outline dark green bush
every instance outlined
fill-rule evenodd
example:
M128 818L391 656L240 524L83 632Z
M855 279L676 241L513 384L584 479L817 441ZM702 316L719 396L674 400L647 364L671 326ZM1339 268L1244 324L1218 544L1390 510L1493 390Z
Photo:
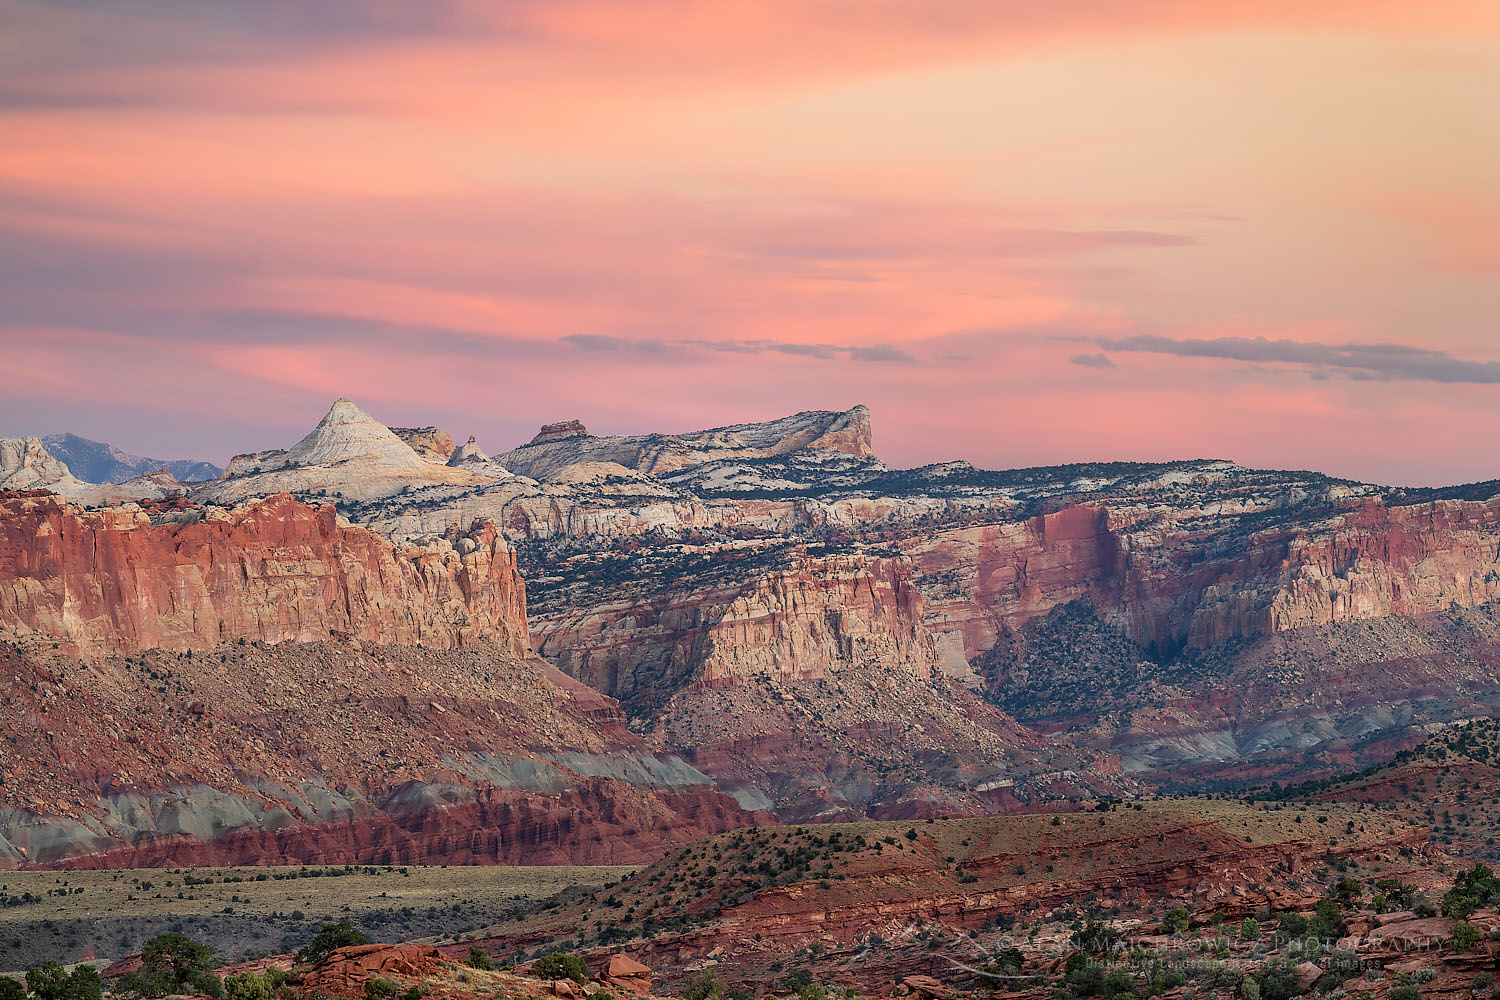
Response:
M209 948L178 933L158 934L146 943L141 952L142 968L116 980L114 991L146 998L166 996L170 994L198 992L216 999L223 995L223 983L214 972L212 954Z
M349 917L322 926L310 942L297 952L297 961L306 964L313 964L338 948L369 944L369 937L355 925Z
M392 980L377 977L373 977L365 981L364 988L364 995L371 1000L390 1000L396 996L398 991L397 985Z
M587 967L581 958L575 955L561 952L555 952L538 958L532 965L532 975L539 978L556 980L561 979L571 979L581 985L585 983L587 978Z

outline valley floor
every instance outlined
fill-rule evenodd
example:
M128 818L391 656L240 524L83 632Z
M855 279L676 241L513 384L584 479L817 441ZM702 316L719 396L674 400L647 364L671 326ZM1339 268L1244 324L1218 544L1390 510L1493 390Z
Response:
M210 946L221 961L294 950L323 923L347 916L384 939L443 938L489 924L572 887L596 889L621 880L637 869L619 866L388 866L330 867L253 867L54 871L37 870L0 872L0 970L21 970L46 960L116 959L140 950L141 944L157 933L176 929Z

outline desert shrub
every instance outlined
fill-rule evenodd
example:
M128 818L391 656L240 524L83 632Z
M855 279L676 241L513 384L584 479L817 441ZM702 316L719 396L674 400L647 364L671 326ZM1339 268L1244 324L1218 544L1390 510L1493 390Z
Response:
M9 976L0 976L0 1000L24 1000L27 994L26 987L19 981Z
M1300 938L1307 933L1309 922L1307 918L1300 913L1288 912L1281 914L1278 918L1278 931L1290 938Z
M297 952L297 960L305 964L313 964L338 948L369 944L369 937L356 926L350 918L344 918L336 922L326 924L318 930L311 941Z
M465 962L470 967L478 970L489 971L494 969L494 963L488 954L478 947L471 947Z
M994 960L981 969L982 978L993 985L999 980L1019 974L1024 964L1024 956L1020 949L1015 947L1010 947L999 951Z
M1362 887L1359 881L1350 877L1341 878L1333 887L1331 893L1341 906L1349 906L1359 900L1362 894Z
M247 971L226 976L224 980L224 992L225 1000L272 1000L280 983L273 983L269 975L263 976Z
M1442 911L1446 915L1460 920L1466 918L1479 908L1500 899L1500 882L1488 866L1478 862L1471 870L1460 874L1452 887L1442 898Z
M392 980L376 977L365 980L364 989L365 996L371 1000L388 1000L395 997L398 991L397 985Z
M1259 922L1253 917L1247 916L1241 922L1239 933L1239 941L1246 942L1258 940L1261 936L1261 930Z
M1175 907L1168 911L1160 927L1160 932L1164 934L1184 933L1189 927L1191 915L1185 907Z
M556 980L561 979L571 979L581 985L586 982L587 968L582 959L575 955L561 952L554 952L537 959L532 965L532 974L539 978Z
M1415 985L1409 984L1402 984L1392 988L1389 995L1390 1000L1422 1000L1420 991Z
M1288 1000L1300 994L1296 978L1290 963L1284 960L1272 960L1263 964L1253 977L1259 988L1259 1000Z
M1460 919L1455 923L1450 943L1454 950L1461 953L1468 951L1484 936L1478 927L1466 920Z
M784 987L794 992L804 986L809 985L813 982L813 975L806 969L795 969L784 977L782 982ZM685 998L685 1000L698 1000L698 998ZM704 975L713 975L711 972Z
M1390 906L1399 909L1407 909L1414 905L1416 894L1418 890L1416 885L1403 883L1397 878L1385 878L1376 881L1375 886L1376 891L1385 896Z
M1323 899L1318 902L1314 916L1310 922L1309 929L1312 934L1320 938L1328 938L1337 937L1343 924L1343 912L1336 902L1330 899Z

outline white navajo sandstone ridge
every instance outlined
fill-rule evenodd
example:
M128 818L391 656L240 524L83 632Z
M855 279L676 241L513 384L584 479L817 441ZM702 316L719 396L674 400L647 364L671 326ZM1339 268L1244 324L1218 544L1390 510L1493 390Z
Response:
M659 477L721 459L754 459L780 456L795 451L828 450L859 457L874 458L868 409L861 404L847 411L807 411L769 422L732 425L684 434L656 434L616 437L590 435L582 423L575 420L545 425L529 443L494 459L514 473L540 479L550 478L567 467L584 463L609 463Z
M475 487L490 481L486 476L425 459L386 426L373 419L345 397L336 401L314 430L288 450L234 456L219 480L193 490L193 497L202 502L237 503L251 497L286 492L307 494L318 491L354 502L395 495L413 488L440 485Z
M17 438L0 438L0 491L46 490L84 504L93 505L135 499L156 499L181 490L181 486L165 470L118 484L97 484L85 482L73 476L67 466L52 455L38 437L30 436Z

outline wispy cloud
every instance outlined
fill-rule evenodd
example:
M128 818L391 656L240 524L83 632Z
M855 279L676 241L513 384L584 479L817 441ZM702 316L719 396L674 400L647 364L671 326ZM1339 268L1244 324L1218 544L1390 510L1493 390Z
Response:
M1104 369L1112 369L1117 367L1113 361L1105 354L1096 352L1089 354L1077 354L1069 358L1070 363L1085 367Z
M907 352L886 344L879 344L868 347L854 347L849 349L851 359L856 361L871 362L887 362L909 364L915 364L917 359Z
M1417 380L1446 383L1500 384L1500 362L1466 360L1441 350L1394 343L1353 343L1337 344L1256 337L1229 337L1174 339L1157 335L1139 335L1121 338L1100 337L1095 340L1105 351L1150 353L1183 357L1211 358L1263 364L1289 364L1302 367L1317 378L1337 374L1352 378L1391 380Z
M918 359L908 352L888 344L861 346L734 339L724 340L633 338L602 334L574 334L558 338L560 342L585 351L630 352L657 355L677 354L686 355L699 350L718 353L763 354L768 352L824 360L845 359L858 362L881 363L918 364Z

